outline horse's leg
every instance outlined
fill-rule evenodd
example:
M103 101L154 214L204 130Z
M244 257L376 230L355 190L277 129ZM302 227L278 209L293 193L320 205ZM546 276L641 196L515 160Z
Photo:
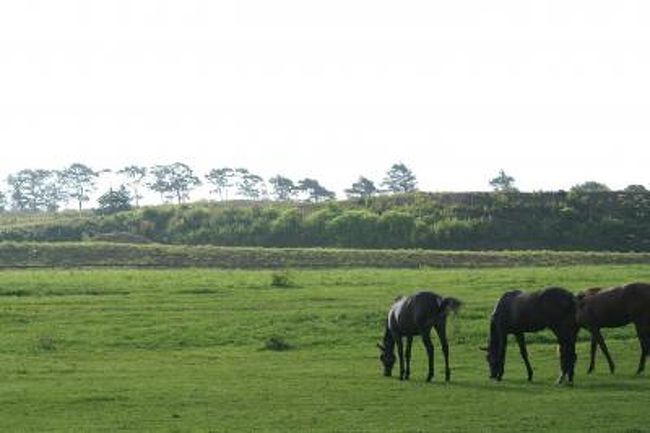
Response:
M609 353L607 346L601 333L599 329L595 329L594 333L596 340L607 360L609 366L610 372L613 374L615 370L615 366L613 361Z
M402 380L404 379L404 375L405 371L404 366L404 362L403 343L402 336L396 336L395 341L397 345L399 361L399 366L400 370L399 379Z
M577 357L575 350L575 346L577 337L577 332L572 330L574 326L559 330L553 330L558 340L560 347L560 354L561 374L557 381L557 384L562 384L566 379L568 384L573 384L575 364Z
M559 376L556 382L559 385L563 383L567 374L568 367L567 336L559 329L552 329L552 330L556 337L560 348L560 363L561 371Z
M568 383L572 386L574 375L576 362L577 360L576 345L579 328L575 328L575 330L569 332L569 338L567 344L567 357Z
M498 382L499 380L500 382L504 373L506 357L507 346L508 340L508 334L504 333L501 337L500 345L499 350L499 369L497 377Z
M442 323L435 326L436 332L438 336L440 341L445 363L445 380L447 383L450 379L449 354L448 343L446 335L446 322L443 321Z
M517 342L519 346L521 356L525 364L527 370L528 376L528 381L532 381L533 371L529 361L524 334L522 333L515 334Z
M565 341L559 340L560 354L560 362L561 370L560 375L555 383L559 385L563 383L567 375L567 346Z
M648 346L650 342L650 332L645 328L641 322L636 322L635 325L637 332L637 334L640 344L641 351L639 365L636 374L640 374L644 371L645 367L646 358L648 354L649 348Z
M413 338L412 336L407 336L406 339L406 364L405 379L408 380L410 376L410 369L411 353Z
M430 335L430 330L422 330L421 335L423 343L427 352L428 360L428 370L427 381L431 381L434 375L434 353L433 346Z
M598 331L591 330L590 333L590 362L587 373L589 374L592 373L595 367L595 360L598 343L594 333Z

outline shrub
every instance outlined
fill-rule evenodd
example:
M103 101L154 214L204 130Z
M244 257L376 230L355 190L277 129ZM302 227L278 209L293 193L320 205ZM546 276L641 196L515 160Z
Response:
M271 351L285 351L289 350L293 347L280 337L273 336L266 340L265 345L265 349Z
M271 274L271 287L286 288L294 286L292 274L287 270L283 270L281 271L275 272Z

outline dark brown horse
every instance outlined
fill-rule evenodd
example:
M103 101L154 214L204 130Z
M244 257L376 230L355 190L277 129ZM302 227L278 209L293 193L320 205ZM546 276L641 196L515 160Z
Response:
M609 364L610 372L614 373L615 367L600 330L602 328L620 327L634 322L640 344L641 352L637 375L645 370L646 357L650 354L650 285L643 283L632 283L623 286L606 289L594 288L580 292L577 296L578 303L577 314L577 321L580 326L591 332L591 341L590 362L588 372L593 372L595 365L595 358L597 346L601 348Z
M456 312L462 304L458 299L450 297L443 297L430 292L420 292L407 297L398 297L390 309L386 323L383 344L376 345L381 350L380 359L384 369L384 376L391 376L393 367L395 363L394 346L397 345L398 350L400 373L400 380L408 380L410 375L410 364L413 336L420 335L428 355L428 372L427 381L431 381L434 375L433 364L433 346L430 335L431 327L435 328L441 345L445 363L445 380L449 382L450 376L448 345L446 334L446 319L450 311ZM404 365L403 337L406 337L406 365Z
M501 381L503 375L506 355L507 339L508 334L514 334L518 343L520 351L528 373L528 380L532 381L533 371L529 361L524 335L527 332L535 332L548 328L554 333L560 346L561 374L557 383L561 383L566 379L572 384L576 359L575 346L578 329L576 322L576 304L574 294L557 286L529 293L524 293L518 290L506 292L498 301L491 316L489 337L487 351L487 359L490 369L490 378Z

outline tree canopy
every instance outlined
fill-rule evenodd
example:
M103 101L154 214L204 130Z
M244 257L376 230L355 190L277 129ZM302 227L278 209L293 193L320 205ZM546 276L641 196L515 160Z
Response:
M157 165L151 168L150 173L152 177L148 185L152 190L160 193L163 198L170 199L176 199L177 203L181 204L189 198L189 193L196 187L201 184L199 178L194 175L193 171L188 165L178 162L167 165Z
M492 186L495 191L506 192L515 192L518 190L514 186L515 179L511 176L507 175L503 169L501 169L496 177L490 180L489 184Z
M392 193L406 193L416 191L417 182L416 178L412 171L403 163L397 163L392 165L390 169L387 172L382 184L384 186Z

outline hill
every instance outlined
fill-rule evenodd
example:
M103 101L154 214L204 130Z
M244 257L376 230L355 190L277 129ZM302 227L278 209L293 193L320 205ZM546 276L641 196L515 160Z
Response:
M96 237L105 240L129 240L129 235L143 241L169 244L279 247L325 247L378 249L411 248L449 250L517 250L528 249L622 251L650 251L650 192L605 192L599 193L561 192L533 193L418 193L377 197L367 201L326 202L320 204L264 201L248 202L200 202L179 206L169 205L143 208L109 215L99 215L92 212L76 213L18 215L9 213L0 216L0 241L78 241Z

